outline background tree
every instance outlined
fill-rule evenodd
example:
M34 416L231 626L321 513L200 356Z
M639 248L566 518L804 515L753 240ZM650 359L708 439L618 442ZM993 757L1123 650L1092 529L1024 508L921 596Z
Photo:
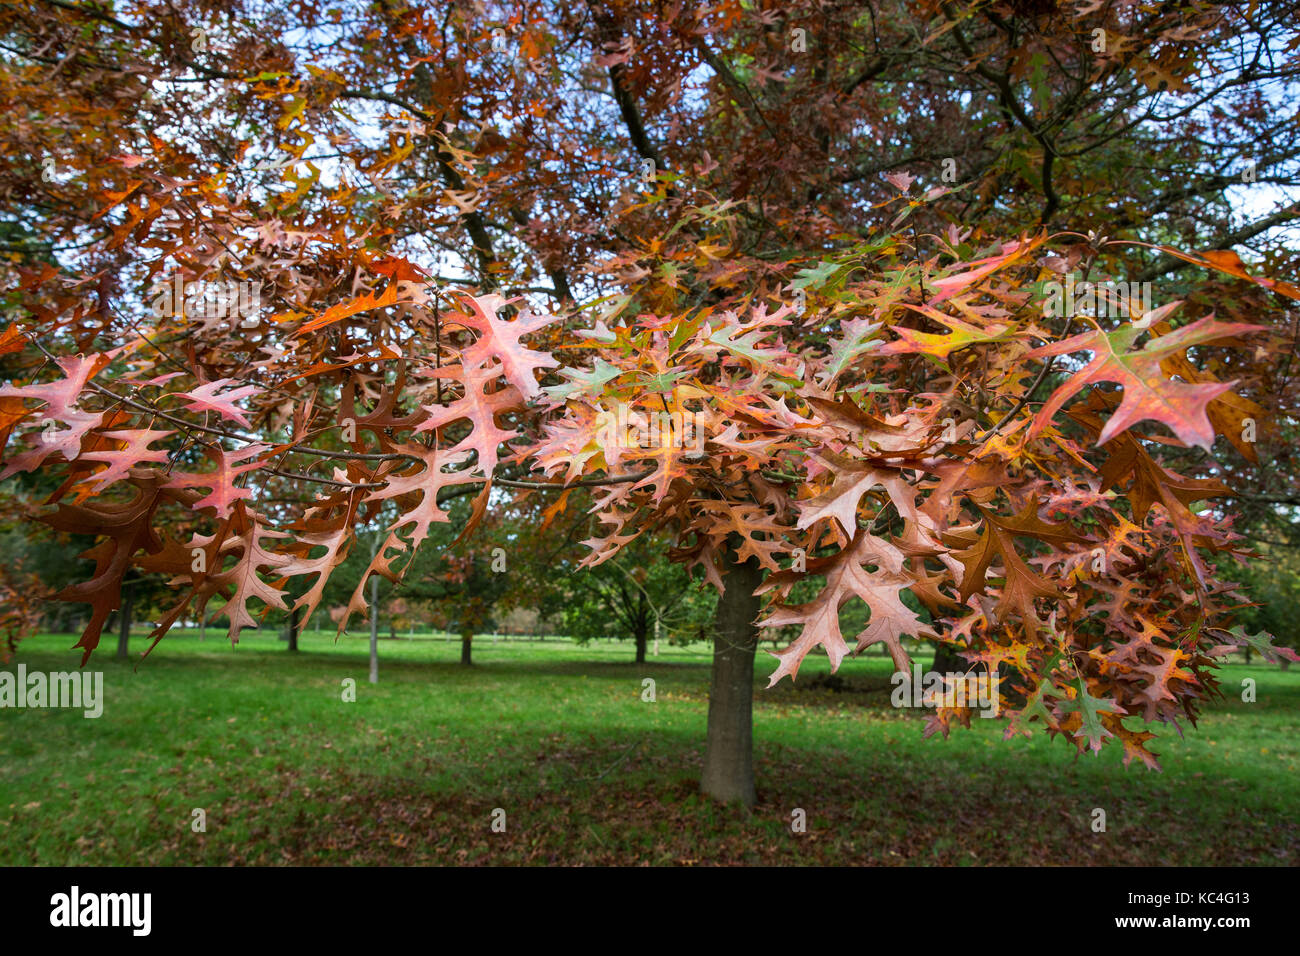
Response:
M588 491L580 487L546 499L536 493L516 498L500 519L502 525L526 529L527 543L511 563L510 584L513 605L533 608L554 628L583 642L595 639L628 636L633 639L636 663L644 663L648 642L655 637L681 643L707 638L714 605L714 596L668 557L671 540L649 535L637 538L620 560L593 566L581 543L599 531Z
M616 558L587 571L577 568L577 561L553 564L546 578L552 585L542 592L541 610L565 633L584 641L626 635L634 640L635 663L644 663L649 642L658 639L684 643L707 635L715 604L711 591L702 591L680 565L668 561L666 543L641 537Z
M1300 631L1293 611L1300 603L1300 558L1294 548L1263 543L1259 545L1259 558L1248 562L1236 572L1247 586L1250 598L1258 605L1244 609L1240 616L1243 630L1253 633L1262 632L1275 636L1276 644L1300 651ZM1285 670L1290 664L1292 659L1283 655L1279 663ZM1249 662L1253 648L1248 643L1243 649Z

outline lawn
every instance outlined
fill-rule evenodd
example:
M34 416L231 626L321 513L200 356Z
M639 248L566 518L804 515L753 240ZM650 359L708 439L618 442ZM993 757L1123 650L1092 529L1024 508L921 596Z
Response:
M889 707L888 660L872 657L845 662L843 689L809 686L828 669L824 656L807 660L797 686L763 690L771 659L759 654L754 739L759 802L752 814L704 801L696 790L706 721L709 662L705 647L666 648L646 666L633 665L631 643L475 642L475 667L461 668L455 641L381 640L380 684L367 684L366 641L309 632L296 656L272 636L247 636L234 648L212 633L170 636L137 668L113 660L108 638L87 668L104 670L106 703L99 720L71 710L0 710L0 864L802 864L1274 864L1300 863L1300 790L1295 784L1300 744L1300 670L1229 663L1222 674L1231 698L1209 706L1198 729L1164 730L1154 745L1165 772L1122 766L1118 747L1080 758L1063 739L1001 740L1001 720L978 720L948 738L921 739L922 713ZM74 670L73 637L49 635L25 641L16 659L30 670ZM1244 677L1258 680L1258 702L1239 700ZM1092 832L1093 808L1106 810L1106 833ZM790 831L795 808L806 811L807 832ZM206 833L190 827L196 807L206 813ZM642 701L645 677L655 680L656 701ZM356 702L342 700L347 678L356 680ZM491 829L497 808L505 812L505 833Z

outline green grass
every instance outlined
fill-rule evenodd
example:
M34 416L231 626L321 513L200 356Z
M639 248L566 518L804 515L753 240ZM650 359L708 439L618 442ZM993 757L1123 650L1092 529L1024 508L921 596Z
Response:
M475 642L475 667L460 668L458 642L382 640L380 684L368 685L365 640L308 634L296 656L274 637L248 636L234 649L213 633L205 643L191 634L169 637L137 668L113 660L108 638L87 667L104 671L106 710L97 721L70 710L0 710L0 865L19 864L803 863L834 864L1297 864L1299 852L1300 669L1230 664L1221 672L1230 699L1212 705L1184 740L1169 728L1153 744L1165 772L1122 766L1118 747L1080 758L1061 738L1001 741L1002 720L976 720L947 739L921 739L921 713L889 708L888 660L872 657L845 662L846 693L808 687L828 666L824 656L805 663L798 686L763 691L772 658L759 654L754 740L760 804L750 813L714 805L697 790L706 719L709 663L705 648L667 648L647 666L633 666L631 643ZM59 634L27 640L16 658L31 670L75 670L74 638ZM1247 675L1258 680L1258 703L1242 703L1236 689ZM791 810L806 810L807 833L791 833ZM192 809L206 810L207 832L191 831ZM643 677L656 680L657 702L642 702ZM506 833L491 832L493 809L506 810ZM1107 833L1091 831L1092 810L1107 813ZM356 680L357 702L341 701L344 679Z

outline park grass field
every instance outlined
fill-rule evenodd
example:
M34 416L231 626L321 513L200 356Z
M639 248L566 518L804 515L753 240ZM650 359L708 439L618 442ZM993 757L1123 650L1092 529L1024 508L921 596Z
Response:
M1300 861L1300 670L1235 663L1222 670L1229 699L1209 705L1198 729L1164 730L1153 746L1164 772L1122 766L1118 747L1076 758L1073 745L1043 736L1003 742L1001 720L976 720L947 739L921 739L922 713L890 708L887 658L846 660L841 691L810 685L829 669L825 657L808 658L797 686L763 690L772 660L760 651L756 677L755 752L759 800L754 812L716 806L697 793L707 711L708 649L666 647L645 666L633 665L631 642L474 642L475 667L458 665L459 643L428 639L381 640L380 684L368 684L366 641L308 632L296 656L273 636L245 636L234 649L214 632L202 643L193 633L170 636L139 667L113 660L110 638L86 666L104 671L104 715L91 720L72 710L0 710L0 865L450 864L1211 865L1294 865ZM9 669L72 671L79 661L66 634L24 641ZM1239 689L1245 676L1258 680L1258 702L1242 703ZM807 833L791 832L793 809L806 811ZM1106 810L1106 833L1092 832L1093 808ZM195 807L206 811L206 833L190 828ZM656 702L641 700L646 676L656 680ZM356 702L341 700L346 678L356 680ZM504 834L490 828L496 808L506 811Z

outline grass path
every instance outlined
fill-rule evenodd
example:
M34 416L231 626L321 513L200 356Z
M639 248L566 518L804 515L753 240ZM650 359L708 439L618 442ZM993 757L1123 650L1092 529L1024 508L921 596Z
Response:
M1170 728L1154 744L1165 772L1121 766L1119 748L1079 759L1064 740L1001 741L1002 721L978 721L944 739L922 740L920 714L889 708L888 661L872 657L845 662L846 692L808 687L828 666L824 657L807 661L798 687L762 690L770 660L760 654L755 733L759 804L751 815L711 804L696 791L707 715L709 661L704 648L669 648L645 666L632 665L631 643L581 647L568 642L475 644L476 667L461 668L458 643L426 640L381 641L380 685L367 684L366 642L312 633L294 656L274 637L245 637L235 649L216 638L168 637L139 669L112 660L109 640L87 667L104 670L106 709L97 721L68 710L0 710L0 864L381 864L451 863L842 864L1300 864L1300 670L1228 664L1222 678L1230 693L1247 676L1258 681L1258 702L1218 701L1183 740ZM31 670L73 670L72 638L59 634L25 642L16 658ZM793 809L806 811L807 833L790 832ZM1106 811L1107 832L1090 829L1094 807ZM190 829L195 807L206 811L206 833ZM656 702L641 700L645 677L656 680ZM356 703L342 701L343 681L356 680ZM496 808L505 810L506 833L490 829Z

